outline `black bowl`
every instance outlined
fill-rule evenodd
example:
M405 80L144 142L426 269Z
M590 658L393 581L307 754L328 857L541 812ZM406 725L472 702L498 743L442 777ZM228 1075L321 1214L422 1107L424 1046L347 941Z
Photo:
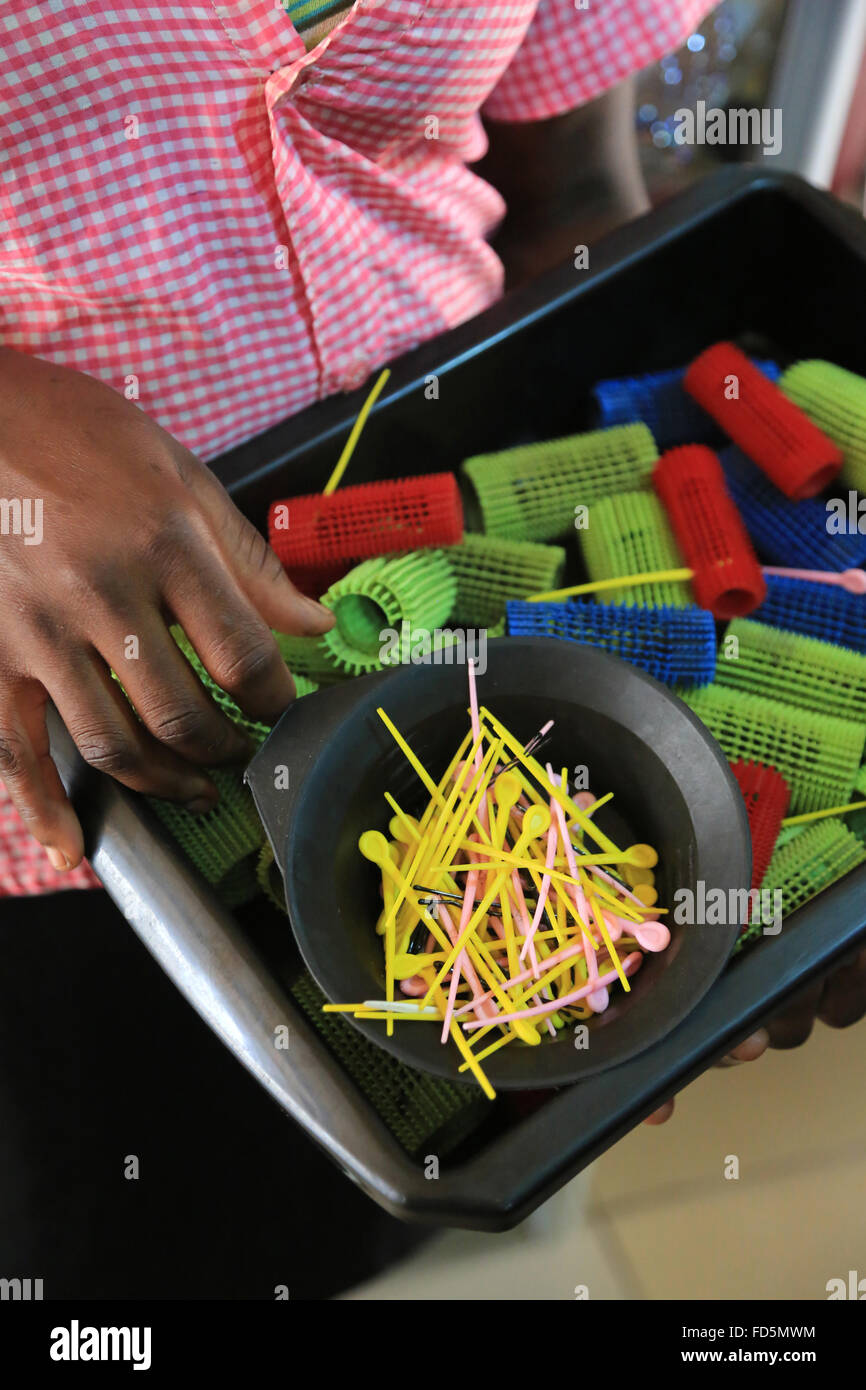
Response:
M501 638L487 644L487 671L478 677L479 700L524 741L548 719L556 721L543 757L557 768L587 765L593 793L614 792L613 809L598 823L622 843L649 842L660 854L655 881L673 938L666 952L647 956L628 994L615 990L610 1007L590 1023L589 1046L579 1049L569 1028L531 1048L515 1040L483 1064L494 1087L530 1089L565 1084L618 1064L661 1040L694 1008L724 967L739 933L736 919L724 925L677 925L673 919L675 890L748 890L752 851L744 802L723 754L704 726L667 688L617 657L571 642L542 638ZM246 773L284 878L289 917L305 963L328 999L337 1003L384 997L383 943L373 927L381 908L377 871L357 850L360 833L371 828L386 831L392 813L384 799L386 789L412 814L426 804L427 795L375 711L381 705L434 777L441 775L467 728L468 689L465 665L408 665L305 697L288 709ZM454 1044L441 1045L439 1026L398 1022L390 1038L384 1022L351 1020L363 1033L411 1066L455 1080L467 1080ZM275 767L287 767L289 788L276 790Z

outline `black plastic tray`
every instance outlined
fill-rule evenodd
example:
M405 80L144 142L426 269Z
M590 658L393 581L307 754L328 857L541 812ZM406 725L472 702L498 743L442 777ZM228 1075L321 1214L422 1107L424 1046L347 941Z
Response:
M457 467L465 456L590 427L589 386L599 378L680 365L712 341L728 337L784 360L816 355L866 373L866 225L849 210L792 176L729 169L592 247L590 271L565 265L475 319L398 361L350 466L352 481ZM424 1163L406 1154L285 994L271 949L224 909L158 828L141 801L83 766L63 729L54 725L54 746L85 823L90 860L130 923L200 1014L278 1101L376 1201L399 1217L498 1231L519 1221L650 1112L751 1032L809 979L826 972L866 936L866 867L853 873L788 919L779 937L766 938L730 967L693 1013L662 1042L614 1070L559 1091L497 1101L480 1130L441 1165L438 1181L425 1178ZM213 465L242 510L261 527L272 498L323 486L367 388L350 396L331 398L226 455ZM274 1026L291 1021L292 1046L285 1052L273 1048ZM438 399L427 399L424 387L432 374L439 379Z

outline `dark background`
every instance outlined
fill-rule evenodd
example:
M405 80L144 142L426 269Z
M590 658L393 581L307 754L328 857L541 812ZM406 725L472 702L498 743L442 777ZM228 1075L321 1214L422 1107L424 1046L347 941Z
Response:
M343 1176L276 1107L186 1004L102 891L73 891L35 899L3 899L0 914L0 1277L43 1278L45 1299L274 1299L274 1285L288 1285L291 1299L321 1299L359 1283L419 1243L425 1233L389 1218ZM140 1179L124 1178L125 1156L139 1156Z

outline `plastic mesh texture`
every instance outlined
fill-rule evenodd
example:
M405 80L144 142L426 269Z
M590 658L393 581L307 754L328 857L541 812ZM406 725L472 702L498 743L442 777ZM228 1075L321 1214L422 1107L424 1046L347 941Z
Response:
M258 897L259 891L255 868L256 856L252 854L245 857L237 862L218 882L217 889L220 898L225 905L230 908L243 906Z
M681 696L717 739L728 759L760 762L776 768L791 788L791 813L803 813L848 803L866 739L866 726L716 685L681 692Z
M156 798L148 798L149 803L185 854L199 870L208 882L217 887L242 860L258 851L264 839L264 830L248 790L242 783L242 767L222 767L208 770L219 791L219 801L213 809L202 815L194 815L176 804Z
M775 384L767 379L733 343L721 342L709 348L695 359L687 370L684 379L684 387L716 421L732 441L760 466L782 492L793 499L814 496L838 473L842 463L842 452ZM727 382L736 376L738 385L736 398L731 398Z
M599 424L605 428L637 421L643 422L651 431L659 450L691 443L716 444L719 440L719 429L708 415L683 389L683 380L686 368L682 367L634 376L600 381L592 389L599 412ZM769 380L778 381L781 374L779 366L774 361L753 359L755 365Z
M478 628L495 626L504 618L506 601L557 588L565 562L565 552L562 547L509 540L493 536L467 534L460 545L448 549L446 555L456 579L456 598L451 620L457 623Z
M301 637L285 634L275 634L279 649L297 684L302 677L319 685L332 684L346 677L344 673L338 666L322 638Z
M558 539L573 530L576 506L592 504L597 498L646 486L658 454L653 437L645 425L638 423L576 435L471 458L462 463L462 472L475 491L486 533L517 540L545 541Z
M720 455L728 491L736 504L755 547L765 563L803 569L837 571L860 566L866 559L866 534L830 534L827 529L828 514L823 501L816 499L790 500L734 445Z
M800 634L748 620L736 620L728 627L724 647L733 636L737 642L736 655L727 660L723 654L719 659L717 680L720 685L752 693L819 713L866 723L866 655Z
M229 906L238 906L256 895L257 888L254 859L265 839L265 833L249 791L243 783L243 765L208 769L209 775L219 790L219 801L213 809L201 815L190 813L178 804L150 796L147 801L181 849ZM213 681L181 629L174 627L172 634L210 695L236 726L244 730L259 745L270 732L269 726L251 720L242 713L233 699ZM300 675L295 675L296 694L299 698L317 689L314 682ZM279 643L282 636L274 634Z
M535 635L571 640L606 650L641 668L665 684L703 685L713 680L716 662L715 624L710 613L693 605L688 608L662 607L653 609L624 604L600 604L580 600L561 603L534 603L510 601L507 606L509 635Z
M806 413L816 426L835 442L843 454L842 480L851 487L866 493L866 379L826 361L808 360L792 365L782 376L780 386L785 395Z
M774 851L783 819L786 815L790 797L789 789L785 780L775 768L752 762L736 761L730 765L746 804L752 843L752 890L761 886Z
M741 516L727 491L723 472L717 456L705 446L693 445L670 450L660 458L653 475L654 486L665 508L678 543L693 571L692 586L697 602L723 620L751 611L762 602L766 592L764 577Z
M587 527L578 532L583 558L591 580L613 579L621 576L685 567L686 562L679 550L663 507L653 493L631 491L606 497L590 504ZM684 580L620 588L599 595L601 602L631 603L644 607L689 607L695 602L690 584Z
M866 846L837 818L817 822L774 853L763 882L760 903L755 905L750 924L742 934L735 950L760 938L764 926L774 926L774 893L781 893L781 916L784 921L798 908L866 861Z
M276 863L273 848L267 839L262 846L257 857L255 870L257 883L262 892L272 905L286 916L287 912L282 877Z
M450 473L440 473L395 480L386 480L338 488L332 495L314 494L274 502L269 509L268 530L270 544L288 571L353 564L367 558L411 549L457 544L463 535L463 513L456 477Z
M763 623L801 633L861 652L866 652L866 596L852 594L839 587L781 576L766 576L767 598L752 616Z
M436 1135L437 1153L446 1154L486 1116L485 1105L490 1105L477 1091L411 1069L367 1039L339 1015L321 1012L326 999L309 975L305 973L291 987L291 994L342 1067L358 1086L392 1133L408 1153L415 1154Z
M431 633L445 625L453 609L457 592L457 581L445 551L417 551L394 559L382 557L363 562L329 590L321 599L336 615L337 623L322 639L336 664L349 674L355 675L378 669L383 665L383 631L402 632L406 623L410 632L420 630Z
M780 831L775 845L774 852L804 832L808 826L804 824L797 825L783 826Z

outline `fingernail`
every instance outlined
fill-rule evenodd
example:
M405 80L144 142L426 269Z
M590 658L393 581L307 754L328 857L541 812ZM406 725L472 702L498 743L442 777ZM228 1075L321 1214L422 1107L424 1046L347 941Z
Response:
M184 809L194 815L199 815L204 814L213 809L218 799L211 793L206 794L202 793L184 803Z
M764 1028L760 1028L742 1043L730 1054L725 1057L719 1065L731 1067L739 1066L759 1058L766 1049L770 1041L769 1032ZM748 1055L744 1056L736 1055L748 1048Z
M46 853L53 868L57 871L62 872L67 870L70 866L70 862L66 855L60 850L52 846L45 846Z
M311 634L321 634L329 630L333 626L335 619L333 612L327 607L308 597L304 596L302 600L302 611L307 620L307 625Z

